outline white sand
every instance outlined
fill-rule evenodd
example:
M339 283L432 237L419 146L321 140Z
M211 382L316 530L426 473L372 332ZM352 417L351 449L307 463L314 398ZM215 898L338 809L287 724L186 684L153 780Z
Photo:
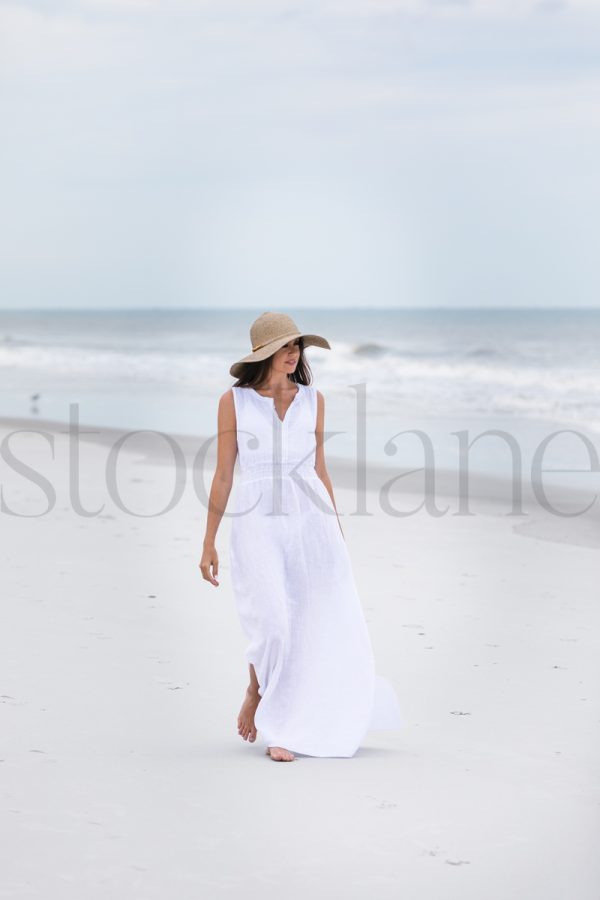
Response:
M221 558L219 588L202 581L198 568L206 509L190 487L172 511L149 519L120 512L107 494L104 467L114 431L81 443L81 501L88 510L104 509L95 517L77 515L69 495L66 435L55 435L55 454L40 435L18 435L10 441L15 454L49 478L58 492L55 509L34 519L21 516L45 511L43 493L0 459L3 502L21 517L1 513L2 597L1 659L2 897L71 900L322 897L428 900L503 900L517 898L597 900L600 885L599 826L599 559L597 515L559 521L533 510L529 520L506 518L507 504L472 502L473 517L446 516L418 515L397 519L382 512L371 493L368 516L342 516L379 669L396 687L407 724L401 733L372 733L354 759L299 758L291 764L273 762L237 735L236 720L248 674L228 576L228 518L223 519L217 543ZM173 469L155 439L139 439L119 456L120 495L138 511L158 512L173 491ZM355 508L347 470L328 462L341 514ZM418 506L423 497L404 496L397 505ZM0 438L20 424L3 422ZM198 449L188 437L185 452Z

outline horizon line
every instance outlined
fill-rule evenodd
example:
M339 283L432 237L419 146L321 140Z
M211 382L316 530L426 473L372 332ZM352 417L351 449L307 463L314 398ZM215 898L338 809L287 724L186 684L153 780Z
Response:
M496 311L570 311L600 311L600 305L568 306L545 305L531 306L428 306L374 306L370 304L363 306L320 306L316 307L290 306L280 306L274 311L331 312L368 311L386 312L465 311L487 312ZM75 306L29 307L0 307L0 314L4 312L70 312L77 313L98 312L102 313L135 312L251 312L259 310L262 306L225 307L221 305L197 307L187 306L154 306L112 307L99 306L91 307Z

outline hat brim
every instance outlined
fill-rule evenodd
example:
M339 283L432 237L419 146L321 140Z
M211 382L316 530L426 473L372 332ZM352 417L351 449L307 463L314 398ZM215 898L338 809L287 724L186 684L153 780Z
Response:
M305 334L295 333L275 340L234 363L230 369L230 374L234 377L238 378L243 372L245 364L260 362L270 357L278 350L290 341L299 337L303 338L304 346L318 346L324 349L331 349L329 342L322 336L314 334Z

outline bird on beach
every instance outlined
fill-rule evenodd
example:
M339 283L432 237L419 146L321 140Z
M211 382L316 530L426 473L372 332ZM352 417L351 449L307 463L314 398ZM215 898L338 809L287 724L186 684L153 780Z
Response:
M30 411L33 415L39 413L39 409L37 403L40 398L41 394L39 393L35 393L30 396L31 406Z

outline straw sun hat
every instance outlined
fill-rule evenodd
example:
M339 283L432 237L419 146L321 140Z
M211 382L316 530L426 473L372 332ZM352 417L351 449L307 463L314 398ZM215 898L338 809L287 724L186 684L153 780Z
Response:
M331 349L329 342L319 335L301 333L290 316L282 313L270 312L263 312L252 324L250 330L250 336L252 352L233 364L230 369L230 374L238 379L243 372L244 364L262 361L269 357L291 340L302 337L305 346L314 345L327 349Z

